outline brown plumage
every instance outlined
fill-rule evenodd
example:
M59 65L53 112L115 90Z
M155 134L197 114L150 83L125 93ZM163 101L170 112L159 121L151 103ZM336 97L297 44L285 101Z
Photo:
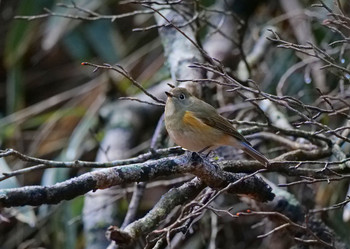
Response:
M231 124L227 119L218 114L214 107L190 94L185 88L175 88L165 94L168 96L165 108L165 125L170 137L179 145L191 151L198 152L208 148L213 148L224 145L232 146L240 149L266 166L270 163L267 158L262 154L254 149L251 145Z

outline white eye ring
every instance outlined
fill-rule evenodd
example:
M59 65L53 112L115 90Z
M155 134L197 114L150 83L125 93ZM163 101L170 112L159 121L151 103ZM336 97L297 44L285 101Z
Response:
M180 94L179 97L179 99L184 100L185 99L185 95L184 94Z

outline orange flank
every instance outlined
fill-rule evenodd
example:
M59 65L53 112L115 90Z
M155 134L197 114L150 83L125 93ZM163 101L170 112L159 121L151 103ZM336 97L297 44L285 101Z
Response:
M218 144L223 145L231 145L232 143L232 136L228 135L222 135L224 136L220 136L222 137L218 139Z
M183 117L183 120L184 124L188 125L194 128L195 129L203 131L205 131L213 128L207 125L199 119L200 118L195 117L194 113L190 111L186 111Z

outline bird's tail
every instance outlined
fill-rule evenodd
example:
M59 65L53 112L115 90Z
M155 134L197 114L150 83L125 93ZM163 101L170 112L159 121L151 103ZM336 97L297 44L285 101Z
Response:
M241 142L241 149L250 156L255 159L261 163L266 167L267 166L270 164L268 159L261 153L256 150L249 144L245 142Z

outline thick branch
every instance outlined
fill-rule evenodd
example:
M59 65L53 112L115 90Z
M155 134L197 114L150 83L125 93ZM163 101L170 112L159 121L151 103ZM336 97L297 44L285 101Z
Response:
M197 196L201 190L206 186L199 178L194 178L192 181L185 183L181 186L177 188L172 189L164 195L149 213L142 218L132 223L125 228L125 230L122 230L117 227L113 226L109 228L107 235L108 238L114 241L119 245L127 245L131 243L136 240L139 236L143 234L147 234L153 230L158 224L162 220L168 215L173 208L179 205L182 205Z
M78 177L50 186L32 186L13 189L6 189L0 190L0 206L6 207L28 205L54 204L64 200L68 200L92 190L108 188L112 186L136 182L150 181L160 177L170 176L178 174L191 173L199 177L209 186L213 188L222 188L226 186L230 183L242 178L246 174L233 174L222 171L219 167L199 157L196 153L184 155L175 157L165 158L127 166L100 170L84 174ZM273 199L273 195L269 186L259 178L255 177L251 177L234 186L230 191L234 193L248 195L260 201L267 201Z
M133 158L115 160L108 162L98 162L82 161L78 160L65 162L61 161L46 160L44 159L28 156L17 151L12 149L0 150L0 158L10 156L14 156L26 162L37 163L38 165L33 166L17 170L10 172L2 172L2 176L0 176L0 181L4 180L10 177L26 173L35 170L51 168L83 168L81 167L90 168L102 168L120 166L132 164L145 162L145 161L157 158L171 154L183 154L183 149L179 147L172 147L165 149L159 149L152 152L145 153Z

